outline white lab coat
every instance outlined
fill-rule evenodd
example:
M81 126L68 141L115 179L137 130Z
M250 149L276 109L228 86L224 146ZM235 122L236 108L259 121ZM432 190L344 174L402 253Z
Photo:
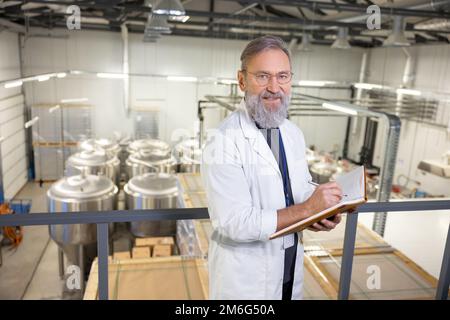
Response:
M293 244L294 234L272 240L267 239L277 229L277 210L285 207L282 176L275 158L265 139L249 116L242 100L239 109L226 118L209 140L204 150L201 172L208 199L209 211L213 229L209 245L209 289L210 299L281 299L284 268L284 249ZM292 190L295 203L303 203L312 193L313 187L308 183L311 179L306 160L304 136L298 127L287 119L279 126L284 144ZM293 299L303 299L303 244L299 241L295 269Z

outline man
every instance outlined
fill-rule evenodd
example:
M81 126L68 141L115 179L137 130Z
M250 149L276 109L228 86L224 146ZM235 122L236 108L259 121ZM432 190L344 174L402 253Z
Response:
M213 232L210 239L209 256L209 283L210 299L301 299L303 288L303 247L300 233L269 240L269 236L275 232L339 202L342 196L340 188L334 182L321 185L316 188L312 186L305 156L305 142L301 130L287 119L287 110L290 100L292 72L290 55L284 42L276 37L266 36L251 41L241 54L241 69L238 73L239 87L246 94L238 109L223 121L215 135L207 144L203 152L202 177L206 189ZM332 221L324 220L309 228L314 231L330 231L340 222L340 215L336 215Z

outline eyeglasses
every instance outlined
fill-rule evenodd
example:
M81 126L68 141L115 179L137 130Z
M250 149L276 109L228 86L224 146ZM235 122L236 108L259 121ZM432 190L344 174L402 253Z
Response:
M265 72L261 72L253 73L248 71L244 69L242 72L245 72L250 74L254 76L258 85L263 86L267 86L272 78L272 77L276 77L278 84L283 85L288 83L291 81L293 74L292 72L280 72L274 75Z

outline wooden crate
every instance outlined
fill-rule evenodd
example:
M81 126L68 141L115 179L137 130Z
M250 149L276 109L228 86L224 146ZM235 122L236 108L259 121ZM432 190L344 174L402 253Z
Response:
M110 300L184 300L188 299L197 300L203 300L208 299L208 278L206 261L202 259L188 259L172 256L174 257L138 259L134 259L115 261L109 262L109 280L108 284ZM84 300L98 300L98 261L95 259L92 266L84 296Z
M434 299L437 285L437 280L399 251L394 249L382 253L369 250L360 249L359 254L354 255L351 285L349 299L361 300L380 299ZM342 256L338 255L333 256L329 255L317 255L315 256L305 256L305 260L309 260L309 268L314 271L314 275L318 280L323 290L333 299L337 299L340 272L340 268ZM373 273L368 268L371 266L378 267L380 272L380 283L381 285L379 289L369 289L366 282Z
M135 243L135 247L149 247L153 248L155 245L166 244L167 244L173 247L175 243L173 237L149 237L145 238L136 238Z

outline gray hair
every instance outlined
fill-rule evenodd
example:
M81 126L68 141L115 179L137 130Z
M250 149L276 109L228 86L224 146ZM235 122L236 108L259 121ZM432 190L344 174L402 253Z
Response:
M271 49L278 49L284 52L288 57L290 65L291 63L291 58L290 53L286 44L281 38L274 36L266 35L268 36L263 36L255 39L248 43L242 53L240 58L241 62L241 70L245 70L247 66L249 60L256 55L264 51Z

